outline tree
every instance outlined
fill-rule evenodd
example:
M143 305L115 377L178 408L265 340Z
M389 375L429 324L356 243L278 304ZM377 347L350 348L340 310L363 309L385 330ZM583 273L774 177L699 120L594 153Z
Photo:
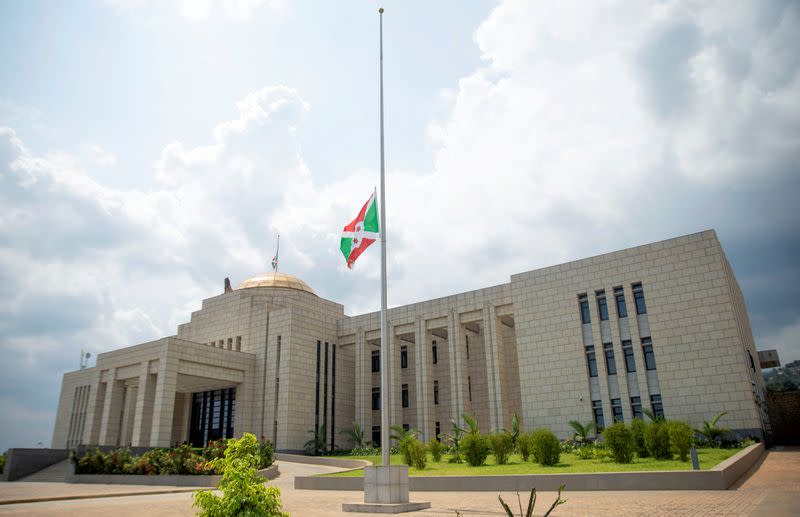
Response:
M304 444L304 449L313 455L319 455L327 449L326 432L326 427L323 423L319 428L307 431L314 436Z
M586 442L588 439L588 435L597 429L595 422L589 422L585 425L576 420L572 420L568 422L575 432L573 440L580 442Z
M478 434L480 433L477 422L474 417L472 417L468 412L462 413L462 417L465 422L469 428L469 434Z
M461 463L460 454L460 444L465 431L456 421L455 419L451 419L451 433L441 433L440 436L444 441L452 445L453 451L453 461Z
M403 456L405 464L410 466L414 463L414 459L413 455L414 451L414 447L419 431L415 429L406 430L401 425L395 424L390 427L391 431L390 438L397 441L397 445L400 452Z
M358 422L354 421L351 429L342 430L339 434L347 436L350 440L352 442L353 448L364 448L364 434L362 428Z
M651 410L646 408L642 408L642 413L652 422L664 421L665 419L663 415L660 415L656 416Z
M713 417L711 421L704 421L702 429L695 429L695 431L703 436L713 444L716 442L718 446L720 445L722 436L730 432L730 429L721 427L718 426L718 422L723 416L727 414L727 411L722 411Z
M514 412L512 420L512 429L511 433L512 441L512 446L516 449L517 440L520 434L520 420L518 414Z

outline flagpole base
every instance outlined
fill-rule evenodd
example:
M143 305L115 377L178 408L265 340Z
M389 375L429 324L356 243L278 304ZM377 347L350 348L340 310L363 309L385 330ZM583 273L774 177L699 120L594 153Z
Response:
M343 503L342 510L346 512L375 513L400 513L425 509L432 505L428 502L409 502L408 465L394 465L388 466L382 465L365 467L364 472L364 503Z

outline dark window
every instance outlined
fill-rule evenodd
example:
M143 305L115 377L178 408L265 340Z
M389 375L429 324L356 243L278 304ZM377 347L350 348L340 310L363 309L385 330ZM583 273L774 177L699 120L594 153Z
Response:
M379 426L372 426L372 440L379 448L381 444L381 427Z
M579 295L579 302L581 314L581 319L583 324L587 324L591 322L591 318L590 314L588 301L586 295Z
M409 424L404 423L403 425L402 423L402 427L404 431L409 431L410 427Z
M472 400L472 395L471 378L472 377L468 376L468 398L471 403Z
M636 368L634 354L631 341L622 341L622 345L624 353L625 359L626 371L629 373L635 372Z
M621 399L611 399L611 403L614 423L624 421L622 409L621 404Z
M754 362L752 355L748 349L748 354L751 368L754 372L755 371L755 367Z
M616 375L617 372L615 360L613 346L611 343L605 343L603 346L607 369L607 375Z
M608 312L607 302L604 289L596 292L597 301L599 316L601 321L605 321L609 319Z
M631 403L631 407L633 418L637 418L642 419L643 415L641 403L641 398L637 396L630 398Z
M662 401L660 394L655 394L650 397L651 401L651 405L654 416L658 418L660 417L664 417L664 413Z
M408 355L407 346L401 346L400 358L401 366L404 369L408 367Z
M636 306L636 310L637 314L647 314L647 311L642 287L641 283L637 283L632 285L633 292Z
M440 435L441 431L440 421L436 421L435 424L435 438L437 441L441 441Z
M602 431L604 427L604 419L603 415L602 404L600 400L592 400L592 407L594 416L594 420L597 427L598 432Z
M372 410L381 410L381 400L380 387L372 387Z
M236 339L236 346L235 350L237 351L241 351L241 346L242 338L241 336L237 336Z
M587 364L589 372L590 377L596 377L598 376L596 360L595 353L593 344L585 347L586 356L587 360Z
M434 380L434 404L437 405L439 404L439 387L438 380Z
M402 387L402 407L404 408L408 408L409 406L409 395L408 384L403 384Z
M623 318L627 317L627 311L623 288L621 287L614 288L614 292L617 310L618 316L619 318Z
M437 364L438 362L437 342L434 340L432 342L432 360L433 364Z
M652 345L650 338L644 338L642 341L642 348L644 356L646 368L648 370L656 370L656 365L655 358Z
M371 352L371 370L374 374L374 372L379 372L380 370L380 351L376 350Z
M466 358L468 361L470 357L469 346L469 336L467 335L465 335L466 345Z

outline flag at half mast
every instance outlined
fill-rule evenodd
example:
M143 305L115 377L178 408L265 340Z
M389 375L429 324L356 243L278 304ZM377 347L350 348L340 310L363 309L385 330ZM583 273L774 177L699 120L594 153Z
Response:
M376 240L380 238L379 231L379 221L376 200L376 191L373 192L369 199L363 206L355 219L344 227L340 243L340 248L347 262L348 268L352 268L353 264L360 255Z

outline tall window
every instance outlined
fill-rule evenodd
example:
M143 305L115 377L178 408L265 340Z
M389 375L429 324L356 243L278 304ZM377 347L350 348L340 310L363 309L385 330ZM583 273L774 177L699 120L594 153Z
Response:
M604 419L603 415L602 404L600 400L592 400L592 407L594 416L594 420L597 427L598 432L602 431L604 427Z
M604 343L603 345L605 358L606 362L607 372L608 375L616 375L617 372L615 360L613 346L611 343Z
M237 336L236 339L236 346L235 350L237 351L241 351L241 346L242 338L241 336Z
M434 380L434 404L437 405L439 404L439 385L438 380Z
M433 364L437 364L438 361L438 357L437 344L436 340L432 340L432 360Z
M401 346L400 358L401 366L404 369L408 367L408 355L407 346Z
M650 396L651 402L652 411L655 417L664 417L664 413L662 401L660 394L655 394Z
M587 324L591 322L591 318L590 314L588 301L587 297L584 293L583 295L579 295L579 303L581 315L581 319L583 324Z
M468 376L468 398L471 403L472 400L472 393L471 378L472 377Z
M637 314L647 314L647 311L642 287L642 283L636 283L632 284L632 288L634 296L636 306L636 310Z
M604 289L596 292L597 303L598 307L598 311L601 321L605 321L609 319L608 312L607 302Z
M616 304L618 317L623 318L627 317L627 311L625 299L623 289L622 287L614 287L614 293Z
M598 376L596 360L595 353L593 344L585 347L585 351L587 360L587 364L589 372L590 377L596 377Z
M408 408L409 406L409 393L408 384L402 384L402 407L404 408Z
M372 410L381 410L381 402L380 387L372 387Z
M749 358L751 370L755 371L755 366L753 357L750 351L749 350L747 351Z
M643 415L641 403L641 398L637 396L630 398L632 414L633 414L633 418L637 418L642 419Z
M381 444L381 427L379 426L372 426L372 442L377 445L375 446L380 446Z
M380 351L376 350L371 352L371 370L374 374L374 372L379 372L380 370Z
M466 359L469 360L470 356L469 345L469 334L465 335L466 347Z
M656 370L656 365L655 358L652 345L651 338L643 338L642 341L642 348L645 361L646 369L649 370Z
M617 398L615 399L611 399L611 403L614 423L624 421L621 403L621 399Z
M626 369L626 372L631 373L636 371L635 359L631 341L627 340L622 341L622 345L624 353Z
M410 427L410 425L406 423L402 424L403 431L409 431Z
M437 421L435 423L435 438L437 441L441 441L440 435L441 433L441 428L440 423L441 422Z

